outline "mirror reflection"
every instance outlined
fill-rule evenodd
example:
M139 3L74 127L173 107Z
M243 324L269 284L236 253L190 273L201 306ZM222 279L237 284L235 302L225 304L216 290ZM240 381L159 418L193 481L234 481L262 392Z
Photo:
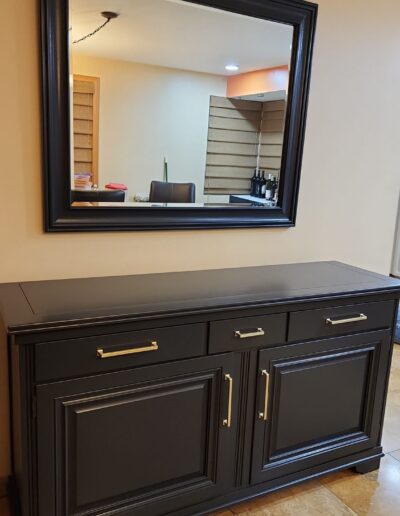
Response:
M71 202L77 206L87 205L134 206L186 206L200 207L209 205L275 207L278 198L293 27L175 0L70 0L69 12L70 40L71 176Z

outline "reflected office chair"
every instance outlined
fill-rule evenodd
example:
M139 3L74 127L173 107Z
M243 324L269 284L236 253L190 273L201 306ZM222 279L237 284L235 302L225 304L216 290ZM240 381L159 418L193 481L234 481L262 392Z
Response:
M195 184L191 183L174 183L158 181L152 181L151 183L149 199L150 202L171 203L195 203Z
M121 190L71 190L71 202L125 202L125 191Z

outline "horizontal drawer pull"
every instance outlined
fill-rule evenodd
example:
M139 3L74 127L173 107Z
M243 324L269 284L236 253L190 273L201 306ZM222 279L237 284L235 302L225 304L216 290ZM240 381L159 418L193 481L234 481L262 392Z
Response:
M235 331L235 337L239 337L240 339L244 339L254 337L264 336L265 335L265 331L261 328L257 328L256 332L252 330L247 332L245 331L243 332L239 330Z
M158 344L156 341L152 341L149 346L127 349L116 351L105 352L103 349L97 349L97 356L102 359L122 356L153 351L158 351Z
M328 318L325 320L326 324L334 326L334 325L338 325L351 323L365 321L369 318L364 314L360 314L360 315L343 319L339 319L335 320Z

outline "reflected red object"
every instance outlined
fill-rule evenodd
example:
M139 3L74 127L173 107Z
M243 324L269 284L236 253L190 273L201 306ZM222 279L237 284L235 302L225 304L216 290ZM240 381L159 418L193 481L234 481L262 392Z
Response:
M127 186L125 184L115 183L109 183L105 185L105 188L109 189L118 190L128 190Z

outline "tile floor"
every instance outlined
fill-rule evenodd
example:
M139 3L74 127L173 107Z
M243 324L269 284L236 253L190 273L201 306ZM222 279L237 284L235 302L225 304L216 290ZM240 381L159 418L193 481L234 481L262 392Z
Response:
M344 516L348 515L369 516L400 516L400 346L396 345L394 353L383 437L383 445L386 455L382 461L379 471L361 475L349 470L338 473L266 496L255 500L231 507L227 510L213 514L216 516ZM7 501L4 497L0 502L0 516L10 516Z

